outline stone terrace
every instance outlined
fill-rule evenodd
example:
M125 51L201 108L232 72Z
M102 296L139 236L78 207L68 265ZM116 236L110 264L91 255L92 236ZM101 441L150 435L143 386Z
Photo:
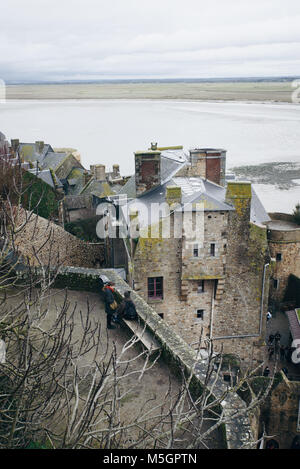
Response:
M106 275L109 279L115 283L117 292L122 296L126 290L131 290L131 296L136 306L139 318L147 324L147 329L153 333L162 346L163 352L163 357L169 365L175 367L179 365L183 366L188 373L193 372L194 376L193 387L196 392L200 393L205 381L206 371L206 362L198 359L196 352L187 346L186 342L171 329L145 301L135 292L130 289L128 284L118 275L112 270L85 269L74 267L62 268L61 272L57 279L57 285L64 286L76 290L80 289L93 291L97 288L100 275ZM251 428L250 416L247 414L245 402L234 392L229 392L223 402L223 407L224 415L227 421L225 426L226 444L228 449L240 448L243 446L250 447L254 440ZM217 398L222 398L227 389L226 384L219 378L212 388L212 383L208 383L212 390L212 394Z

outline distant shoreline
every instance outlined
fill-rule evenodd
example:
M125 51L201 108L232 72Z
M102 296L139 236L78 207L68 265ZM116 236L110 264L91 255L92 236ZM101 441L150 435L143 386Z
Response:
M59 83L47 84L12 84L6 86L6 99L11 100L51 100L90 99L99 100L118 99L126 100L137 99L148 100L176 100L199 101L240 101L286 103L291 103L293 89L290 81L265 81L215 82L149 82L81 83L63 84Z

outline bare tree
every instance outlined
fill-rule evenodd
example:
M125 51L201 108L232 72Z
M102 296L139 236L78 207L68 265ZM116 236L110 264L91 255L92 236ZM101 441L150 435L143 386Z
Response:
M15 197L9 192L2 198L0 209L1 231L0 272L0 333L6 347L6 359L0 365L0 448L25 448L31 442L45 443L52 448L206 448L213 444L209 441L222 424L230 423L221 406L230 393L247 393L247 408L238 409L232 418L248 413L257 407L268 394L273 384L273 376L258 393L252 385L261 372L258 368L239 375L217 398L214 392L221 375L223 354L215 354L210 343L202 392L199 396L192 393L191 386L195 370L187 371L182 369L178 379L179 387L173 388L170 379L162 400L146 400L130 417L122 415L122 404L135 389L135 383L143 380L147 373L154 371L160 357L150 358L150 353L136 347L139 338L133 336L121 346L110 342L99 321L91 313L91 307L88 301L83 311L76 305L71 305L68 290L64 294L64 298L53 312L54 293L51 289L60 268L60 260L53 251L51 232L44 242L49 252L48 265L40 260L39 249L32 248L38 269L33 269L29 260L21 259L15 249L15 238L21 234L32 217L33 210L24 211L21 204L23 187L14 180ZM203 347L202 337L199 338L199 349ZM32 240L35 235L33 224Z

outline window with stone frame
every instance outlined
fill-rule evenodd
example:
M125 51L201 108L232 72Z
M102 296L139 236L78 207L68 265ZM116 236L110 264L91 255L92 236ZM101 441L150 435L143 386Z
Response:
M277 253L276 256L276 260L277 262L282 260L282 254L281 253Z
M211 243L210 246L210 256L213 257L215 256L215 243Z
M198 244L194 244L193 249L193 256L195 257L199 257L199 251Z
M204 280L202 280L198 282L197 289L197 293L199 294L204 292Z
M163 299L163 277L149 277L148 280L148 298L151 299Z
M202 319L203 321L204 317L204 310L202 309L198 309L196 313L197 320L198 319Z

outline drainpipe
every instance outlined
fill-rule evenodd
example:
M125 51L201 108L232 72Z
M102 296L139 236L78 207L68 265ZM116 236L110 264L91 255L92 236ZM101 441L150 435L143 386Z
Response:
M262 329L263 311L264 296L265 288L265 281L266 267L269 266L269 263L267 263L264 265L263 278L262 292L261 301L261 309L260 326L259 331L261 335Z
M232 339L239 338L243 338L260 337L261 335L262 330L263 312L264 295L265 289L265 281L266 267L270 265L267 262L264 266L263 274L262 289L261 301L260 314L260 318L259 333L255 334L234 335L230 336L210 337L211 340Z

